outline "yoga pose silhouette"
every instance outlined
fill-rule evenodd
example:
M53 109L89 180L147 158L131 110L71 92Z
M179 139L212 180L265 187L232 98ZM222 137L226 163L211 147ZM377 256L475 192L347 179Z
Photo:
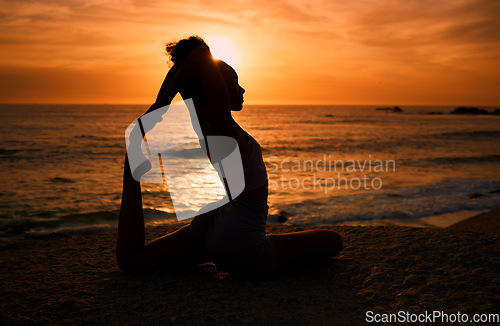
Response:
M200 37L192 36L186 39L167 44L167 51L173 63L161 87L155 102L146 113L170 104L178 92L185 99L192 98L203 136L227 136L236 140L241 153L245 183L243 192L222 206L194 217L190 224L146 244L140 182L133 178L127 156L125 157L122 200L119 219L116 251L118 266L125 271L143 271L182 264L193 265L211 261L221 270L244 275L260 275L274 273L296 265L303 265L322 260L327 260L341 252L342 241L339 235L331 230L312 230L282 234L265 234L267 216L268 179L259 144L233 120L230 112L242 110L244 89L238 84L238 76L232 67L222 61L213 59L206 43Z

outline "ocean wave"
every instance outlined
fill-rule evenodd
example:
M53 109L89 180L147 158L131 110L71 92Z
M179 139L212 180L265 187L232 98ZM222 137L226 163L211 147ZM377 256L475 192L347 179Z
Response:
M267 155L285 152L294 153L298 152L302 153L307 152L316 152L320 151L325 153L329 153L340 150L344 150L347 148L352 149L348 144L348 140L343 140L344 144L339 141L331 140L326 139L328 140L324 140L325 144L305 143L304 144L286 143L277 144L272 146L261 146L263 153Z
M450 165L452 166L456 164L473 164L496 163L500 163L500 155L484 155L480 156L457 156L435 157L406 158L401 158L397 160L398 164L401 166L411 166L426 167L438 165Z
M494 130L492 131L477 131L457 132L447 132L438 134L439 136L452 137L500 137L500 131Z
M2 215L0 222L0 237L5 236L32 234L42 234L54 232L61 232L71 234L93 232L112 228L116 228L119 216L119 210L112 211L104 211L80 213L71 214L55 217L53 212L41 212L28 217L19 217L15 218L8 215ZM144 214L145 223L151 226L178 222L175 214L155 209L149 209L147 208L143 210Z
M191 158L206 158L207 156L204 151L200 148L187 148L185 149L172 149L161 152L166 156L167 156L190 159Z
M72 179L68 178L60 177L55 177L48 180L52 181L50 182L59 183L75 183L76 181Z
M13 149L8 149L0 148L0 155L11 155L16 153L20 151L21 150Z
M110 221L117 221L118 217L117 212L101 211L102 212L97 212L73 214L57 217L56 218L52 212L40 212L30 217L21 217L13 218L6 215L4 219L0 220L0 235L22 234L40 231L54 230L61 227L80 227L81 225L98 224L106 224Z
M383 120L379 120L357 119L340 119L333 116L328 115L324 115L326 116L321 117L316 120L303 120L297 121L294 123L301 124L322 124L326 125L343 124L368 124L372 125L386 123L390 123Z
M0 220L0 235L19 234L24 234L27 230L34 229L53 229L59 226L60 222L55 219L47 219L25 218L18 218L14 219L4 219Z
M454 157L440 157L429 159L428 160L428 161L440 164L447 163L447 164L462 163L500 163L500 155L485 155L483 156L476 156Z
M400 219L416 218L456 212L467 210L473 210L478 211L492 209L500 206L500 180L480 179L468 179L456 178L410 187L374 192L325 197L274 207L273 209L287 212L290 216L286 223L311 224L334 224L342 222L355 220ZM275 216L271 215L270 220L274 220Z
M41 151L43 149L37 148L16 148L12 149L4 148L0 148L0 160L4 160L8 161L9 160L13 161L12 160L16 161L28 155L26 155L26 153L35 152Z
M86 134L82 134L80 135L75 135L74 138L80 139L84 139L103 140L110 140L123 139L123 135L96 135Z

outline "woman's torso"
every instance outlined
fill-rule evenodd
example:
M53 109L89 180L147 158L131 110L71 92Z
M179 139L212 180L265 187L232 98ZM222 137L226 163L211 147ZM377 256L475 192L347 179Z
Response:
M268 188L268 181L266 168L263 159L261 148L258 142L238 125L242 132L243 136L250 142L249 146L249 153L245 153L248 155L242 155L242 159L245 181L245 186L244 191L240 194L239 198L259 201L267 204Z
M212 130L211 134L231 137L236 140L240 151L245 177L245 188L238 198L257 201L267 204L268 190L268 182L266 170L263 160L261 148L257 141L237 124L233 119L232 121L232 127L227 129L214 132ZM184 90L180 92L183 98L193 97L197 118L200 124L202 135L197 136L207 137L206 113L208 114L204 108L202 100L193 96L195 92L191 93Z

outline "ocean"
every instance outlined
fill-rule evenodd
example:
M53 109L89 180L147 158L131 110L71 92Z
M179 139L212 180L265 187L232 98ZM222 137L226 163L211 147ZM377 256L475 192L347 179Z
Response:
M500 115L449 115L456 107L430 106L401 106L403 112L376 110L377 106L310 106L246 105L242 111L233 113L235 120L260 143L267 168L270 186L268 223L321 225L370 222L385 219L398 220L403 226L418 218L454 213L486 211L500 206ZM148 105L4 105L0 106L1 127L0 131L0 237L56 232L76 235L116 228L122 189L123 163L126 151L125 134L126 127L147 109ZM167 187L163 184L142 184L146 224L151 226L178 222ZM202 184L199 174L190 174L185 184ZM497 107L484 107L492 112Z

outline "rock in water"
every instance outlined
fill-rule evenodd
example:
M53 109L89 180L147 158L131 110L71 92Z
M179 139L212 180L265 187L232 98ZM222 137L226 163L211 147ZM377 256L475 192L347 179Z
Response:
M476 107L458 107L458 108L451 112L449 113L454 114L489 114L489 112L483 109L480 109Z

